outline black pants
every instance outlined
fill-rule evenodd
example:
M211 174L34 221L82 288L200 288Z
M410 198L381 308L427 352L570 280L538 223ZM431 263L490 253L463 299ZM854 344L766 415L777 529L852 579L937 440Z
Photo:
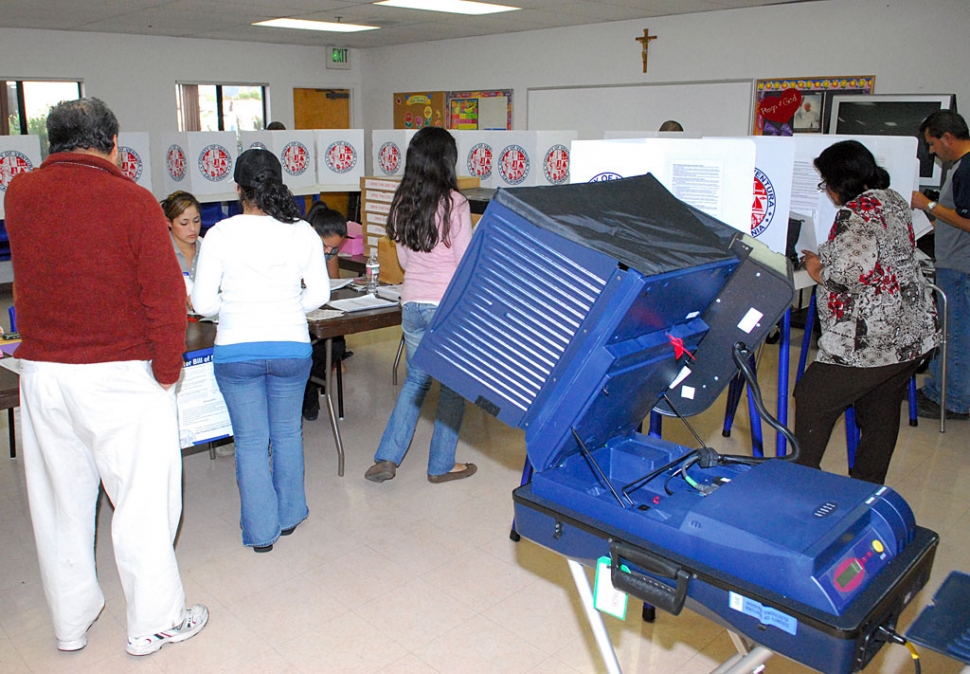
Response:
M856 422L860 431L860 439L853 467L849 471L850 477L879 484L884 483L899 431L901 403L905 395L908 382L916 370L919 359L904 363L872 368L856 368L816 362L811 364L795 387L796 411L795 434L800 446L799 464L819 468L835 423L850 405L854 406Z

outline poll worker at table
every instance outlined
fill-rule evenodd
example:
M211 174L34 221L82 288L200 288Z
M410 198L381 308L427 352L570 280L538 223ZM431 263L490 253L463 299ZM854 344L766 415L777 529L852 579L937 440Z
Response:
M909 202L889 188L890 177L863 144L853 140L838 142L825 149L814 162L823 179L819 186L839 208L827 240L819 245L818 255L804 250L804 267L818 285L818 314L822 332L816 358L795 386L796 414L795 433L801 448L799 463L818 468L836 421L851 404L861 434L850 477L883 485L898 436L901 405L908 382L923 357L938 344L939 332L932 293L918 266Z
M177 190L160 202L162 208L169 225L169 230L174 250L186 285L188 310L192 309L190 297L198 258L198 253L202 246L201 229L201 204L191 193Z
M58 650L74 652L87 646L87 631L106 606L95 562L95 533L101 485L114 507L110 534L118 571L127 604L127 653L142 656L195 635L205 626L209 611L201 604L187 608L173 545L181 515L181 458L174 386L181 374L186 325L185 288L170 241L163 212L151 194L124 175L117 166L119 122L103 102L93 98L62 102L52 108L46 122L51 152L39 169L13 179L6 194L6 223L18 288L17 315L20 333L22 434L27 491L44 589L52 615Z
M933 113L921 124L920 131L928 145L930 153L942 161L951 165L938 202L932 201L920 192L912 192L912 207L924 210L933 219L935 228L934 247L936 283L946 294L948 305L946 419L970 419L970 155L970 131L963 117L949 109ZM918 416L940 419L942 356L938 351L930 363L929 374L917 395Z
M309 514L305 493L301 404L311 365L311 348L306 314L324 304L331 295L321 240L301 215L288 188L283 184L281 164L273 153L263 149L249 149L240 155L233 170L243 213L217 223L208 232L199 259L192 298L196 312L206 316L219 314L213 357L215 377L226 403L235 438L236 474L240 492L242 543L258 552L269 552L279 537L289 535Z
M339 248L347 238L347 219L341 212L329 208L324 201L315 201L307 213L306 220L322 240L329 279L336 279L340 277L338 258ZM320 406L319 401L320 389L313 381L308 380L305 388L302 411L304 419L312 422L318 418ZM313 345L313 364L310 375L322 380L326 378L326 341L322 340ZM343 362L353 354L346 349L346 340L342 335L331 339L331 360L335 367L343 367Z
M449 132L437 127L424 127L415 134L408 147L404 175L393 199L386 229L388 237L395 242L400 263L405 272L401 293L403 330L406 348L407 375L375 456L375 463L365 473L366 480L381 482L394 478L411 442L425 397L431 385L431 376L414 366L412 358L471 240L472 230L469 202L458 190L456 175L457 149L455 141ZM429 481L437 483L470 477L477 469L473 463L455 463L455 456L465 402L457 393L442 384L431 442L427 473Z

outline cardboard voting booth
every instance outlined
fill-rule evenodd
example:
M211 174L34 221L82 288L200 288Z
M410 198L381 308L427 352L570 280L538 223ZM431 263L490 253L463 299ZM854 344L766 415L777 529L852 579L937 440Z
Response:
M364 129L325 129L313 131L317 155L317 183L324 186L345 185L352 189L356 188L365 173L364 150Z
M28 172L40 166L41 160L39 137L35 135L24 135L20 136L0 136L0 219L4 218L4 200L7 187L12 179L22 173Z
M754 175L756 150L753 140L712 138L698 139L657 139L627 140L581 140L573 143L570 169L571 183L596 182L652 173L675 197L742 232L749 233L752 213L752 179Z
M235 187L233 171L238 152L236 132L182 132L161 135L152 143L153 150L162 157L164 171L158 183L162 194L166 195L177 190L188 191L204 202L207 196L217 195L233 198Z
M242 151L254 148L261 148L273 152L281 162L283 173L283 181L291 191L306 187L312 187L317 184L316 165L316 149L313 130L294 130L267 131L240 131L240 138Z
M406 160L406 151L411 139L418 130L396 130L373 130L372 135L372 147L373 175L383 177L398 177L403 176Z
M153 192L150 136L148 132L123 132L118 133L119 166L124 174L146 189Z

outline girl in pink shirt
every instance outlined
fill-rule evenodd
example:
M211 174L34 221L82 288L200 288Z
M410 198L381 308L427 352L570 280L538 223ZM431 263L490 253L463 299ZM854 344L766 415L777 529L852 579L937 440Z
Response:
M375 456L375 464L366 471L365 478L375 482L382 482L393 478L410 445L424 399L431 385L431 376L414 366L412 358L471 239L472 232L469 203L458 191L456 174L457 150L455 140L447 130L435 127L424 127L412 138L407 151L405 174L392 203L387 228L388 237L396 242L399 260L406 273L402 290L402 326L406 345L407 375ZM442 384L437 410L428 463L428 480L437 483L470 477L478 470L473 463L455 463L455 455L465 402L457 393Z

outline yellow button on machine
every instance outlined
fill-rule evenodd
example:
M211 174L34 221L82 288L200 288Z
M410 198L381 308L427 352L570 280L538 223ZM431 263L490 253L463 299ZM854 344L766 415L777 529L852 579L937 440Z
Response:
M872 542L872 547L876 553L881 554L884 550L884 545L877 539Z

